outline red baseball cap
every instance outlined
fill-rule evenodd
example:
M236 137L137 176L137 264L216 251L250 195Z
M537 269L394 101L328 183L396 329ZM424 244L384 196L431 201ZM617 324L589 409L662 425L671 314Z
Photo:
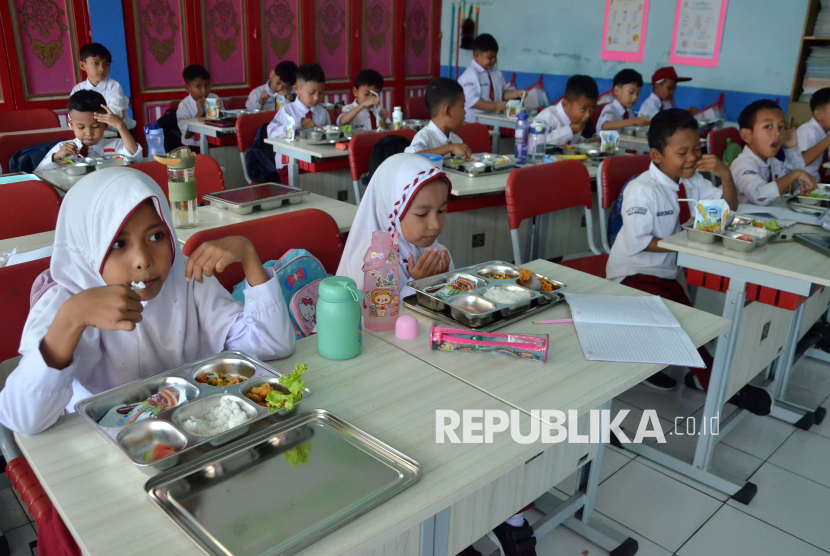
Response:
M678 77L677 73L673 67L669 66L658 69L652 76L652 85L656 84L666 79L670 79L676 82L682 82L691 81L692 78L688 77Z

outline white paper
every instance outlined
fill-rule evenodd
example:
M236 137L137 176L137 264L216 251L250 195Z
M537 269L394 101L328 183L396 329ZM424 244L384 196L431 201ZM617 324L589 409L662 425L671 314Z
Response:
M45 247L20 254L21 253L16 253L16 248L13 252L5 266L10 266L49 257L52 255L53 247L50 245Z
M644 6L642 0L611 0L608 7L607 24L607 39L606 50L613 51L637 53L640 49L642 35L643 11Z
M660 297L654 296L606 296L574 294L564 293L571 309L577 334L586 360L652 363L704 368L704 363L692 342Z
M714 56L717 43L722 0L696 0L692 2L686 2L678 5L679 11L676 40L674 47L674 55L680 57L686 57L710 59Z

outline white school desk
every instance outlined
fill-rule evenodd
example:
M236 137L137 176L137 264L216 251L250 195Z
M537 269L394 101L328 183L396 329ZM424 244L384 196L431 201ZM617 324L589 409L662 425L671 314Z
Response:
M296 205L285 204L277 209L262 211L257 210L247 215L236 215L224 210L208 206L198 207L199 225L193 228L175 230L179 243L183 245L189 237L199 231L225 226L232 224L310 208L318 209L330 214L337 223L341 233L349 232L358 208L354 205L311 193L304 197L303 202ZM16 247L18 253L24 253L54 244L54 231L49 231L36 234L0 240L0 253L10 252Z
M55 169L35 170L34 174L44 181L53 186L62 196L78 182L82 178L90 174L76 176L68 175L61 169Z
M271 363L278 369L290 369L296 362L309 364L305 379L315 393L297 409L324 408L419 462L423 470L419 481L387 502L300 552L305 555L347 554L385 556L441 555L454 554L588 462L596 451L596 464L587 485L562 512L584 505L590 514L598 481L601 447L588 444L517 444L506 434L495 435L493 444L438 444L435 440L436 409L496 409L510 412L510 406L369 334L364 334L363 354L349 361L330 361L318 356L315 337L300 340L292 357ZM31 437L16 435L17 442L69 529L86 554L202 554L199 548L153 505L142 488L148 478L77 415L64 416L49 430ZM592 401L606 402L618 388L596 378L583 381ZM561 395L562 406L587 411L589 401ZM634 382L640 374L623 368L610 382ZM590 515L568 521L568 527L589 530ZM522 430L529 430L530 418L518 413ZM599 524L606 534L615 532ZM493 359L496 366L506 363Z
M475 115L476 122L493 127L492 142L492 153L499 153L500 136L501 138L500 129L502 128L515 129L517 124L518 118L513 118L506 116L504 112L483 112Z
M452 195L462 197L466 196L499 193L505 193L507 181L511 172L504 172L476 177L469 177L468 175L448 169L444 169L452 184ZM591 179L596 179L599 164L592 161L583 161L585 166ZM530 162L523 167L535 165L535 163Z
M235 127L218 127L205 123L206 118L202 117L198 118L187 118L178 121L185 122L187 126L187 130L199 134L199 146L201 154L209 154L209 146L208 137L224 137L237 135Z
M277 155L284 155L289 158L288 169L289 185L293 187L299 187L299 161L311 163L327 160L341 159L348 157L348 150L337 149L334 145L309 145L307 141L297 138L293 141L288 141L284 138L268 138L264 141L273 146L274 150Z

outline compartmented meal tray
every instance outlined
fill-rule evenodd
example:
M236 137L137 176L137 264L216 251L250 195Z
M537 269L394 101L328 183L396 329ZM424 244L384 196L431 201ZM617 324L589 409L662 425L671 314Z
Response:
M212 206L223 209L242 215L251 213L256 206L263 210L271 210L279 207L285 202L298 205L309 192L295 187L269 182L251 186L226 190L205 195L204 199L209 201Z
M470 177L476 177L484 175L489 175L506 172L510 172L516 165L516 160L514 156L510 155L503 155L488 153L477 153L472 155L468 162L456 157L451 157L444 160L444 168L453 172L464 174Z

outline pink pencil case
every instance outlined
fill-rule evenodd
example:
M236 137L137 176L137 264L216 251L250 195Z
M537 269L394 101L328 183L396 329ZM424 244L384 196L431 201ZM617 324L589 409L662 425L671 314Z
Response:
M450 328L439 326L433 323L430 332L431 350L446 351L487 352L513 356L517 358L534 360L542 362L546 361L548 346L548 335L504 334Z

